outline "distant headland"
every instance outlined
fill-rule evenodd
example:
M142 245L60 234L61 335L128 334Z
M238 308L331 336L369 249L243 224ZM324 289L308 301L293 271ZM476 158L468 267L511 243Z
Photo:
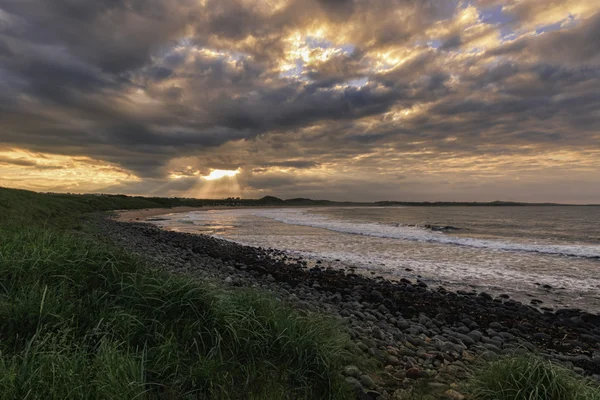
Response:
M172 207L187 206L191 207L214 206L354 206L377 207L410 206L473 206L477 207L484 206L596 206L600 204L576 204L554 203L549 202L545 203L536 203L505 201L498 200L489 202L481 202L473 201L467 202L445 201L396 201L388 200L371 202L337 201L323 199L297 198L284 199L270 195L257 199L235 197L231 197L216 199L204 199L184 197L164 197L142 196L133 196L121 194L106 194L100 193L86 194L64 193L47 193L56 196L99 196L118 199L119 198L130 198L150 201L158 203L165 207Z

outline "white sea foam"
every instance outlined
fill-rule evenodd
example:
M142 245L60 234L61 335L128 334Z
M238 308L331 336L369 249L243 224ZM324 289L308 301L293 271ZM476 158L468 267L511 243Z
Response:
M387 223L355 222L347 218L359 212L336 210L341 217L322 215L325 210L307 208L251 209L213 210L169 215L167 219L152 222L157 225L183 232L208 234L242 244L259 247L273 247L308 259L328 261L335 267L355 267L357 273L381 275L389 279L410 278L421 278L430 285L443 284L446 288L484 290L493 293L508 293L514 298L528 302L531 292L546 305L575 306L597 310L600 305L598 294L600 279L594 277L599 264L596 258L600 253L600 246L594 244L584 245L561 243L530 243L527 238L485 239L441 233L418 227ZM551 285L554 289L548 293L541 285ZM578 255L576 257L561 257L562 254ZM383 214L393 215L393 209Z
M439 232L433 232L424 228L399 224L395 225L376 223L359 223L336 220L320 215L311 213L308 209L260 209L251 211L253 215L278 221L284 223L326 229L332 231L351 234L415 241L465 246L502 251L518 251L577 257L594 258L600 259L600 245L572 244L567 245L544 243L523 243L455 236Z

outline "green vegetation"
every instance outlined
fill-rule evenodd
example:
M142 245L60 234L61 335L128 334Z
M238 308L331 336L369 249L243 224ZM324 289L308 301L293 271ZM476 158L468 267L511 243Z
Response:
M155 207L178 204L176 200L94 196L46 195L0 188L0 363L0 399L155 399L205 398L226 399L335 399L348 397L338 372L348 356L344 349L348 339L337 324L318 315L297 313L274 299L251 291L228 291L183 277L177 277L155 270L147 262L71 229L78 226L84 213L114 209Z
M92 212L120 209L136 209L145 208L168 207L183 205L197 205L180 199L130 197L117 195L113 196L80 195L58 194L43 194L22 190L0 188L0 214L3 218L0 222L4 228L10 225L24 225L31 228L45 226L52 228L65 227L71 227L82 215Z
M469 383L468 389L472 399L477 400L600 400L600 390L597 384L576 374L561 366L554 364L549 361L531 355L527 357L523 356L517 356L504 359L491 363L474 376Z
M438 387L428 385L433 381L425 379L419 380L411 387L395 393L394 399L401 400L422 400L459 399L464 398L470 400L600 400L600 388L597 382L576 374L572 371L532 354L525 355L511 355L497 361L481 364L479 369L466 381L452 389L447 386Z

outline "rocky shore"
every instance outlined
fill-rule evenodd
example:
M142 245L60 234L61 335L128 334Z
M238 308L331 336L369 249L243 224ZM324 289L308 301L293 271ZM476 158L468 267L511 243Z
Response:
M355 388L361 399L398 399L401 392L418 380L426 381L426 385L446 393L449 398L462 399L456 384L467 377L482 361L493 360L503 355L524 352L533 352L567 366L579 373L591 376L600 381L600 316L573 309L562 309L555 312L540 310L532 306L522 304L505 296L494 298L487 293L453 292L440 287L429 287L422 281L389 281L379 277L365 277L350 269L342 270L330 268L320 261L292 257L278 250L245 246L207 236L165 231L149 224L120 222L109 219L99 219L95 221L100 235L131 251L153 259L160 266L172 272L221 282L232 287L254 287L263 289L302 310L326 313L337 316L348 326L352 340L352 350L381 364L380 372L368 375L352 364L342 371L348 383Z

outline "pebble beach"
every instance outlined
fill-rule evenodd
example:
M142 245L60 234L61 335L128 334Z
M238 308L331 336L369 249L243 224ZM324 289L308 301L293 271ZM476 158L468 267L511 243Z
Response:
M294 257L277 249L246 246L204 235L167 231L146 223L132 222L159 214L160 210L153 210L151 214L127 214L116 219L99 219L96 223L102 236L110 238L115 244L149 259L170 272L212 281L230 288L253 288L263 290L305 312L316 312L333 316L346 326L351 338L351 350L382 366L380 373L366 373L356 366L348 365L341 372L362 398L393 399L399 392L420 380L426 381L429 386L455 393L459 383L484 361L494 360L504 355L531 352L564 365L578 373L600 381L600 315L573 309L545 310L513 300L507 295L493 296L485 292L450 291L441 286L431 287L424 282L410 279L390 280L377 276L368 277L357 273L352 268L340 269L332 268L323 260Z

